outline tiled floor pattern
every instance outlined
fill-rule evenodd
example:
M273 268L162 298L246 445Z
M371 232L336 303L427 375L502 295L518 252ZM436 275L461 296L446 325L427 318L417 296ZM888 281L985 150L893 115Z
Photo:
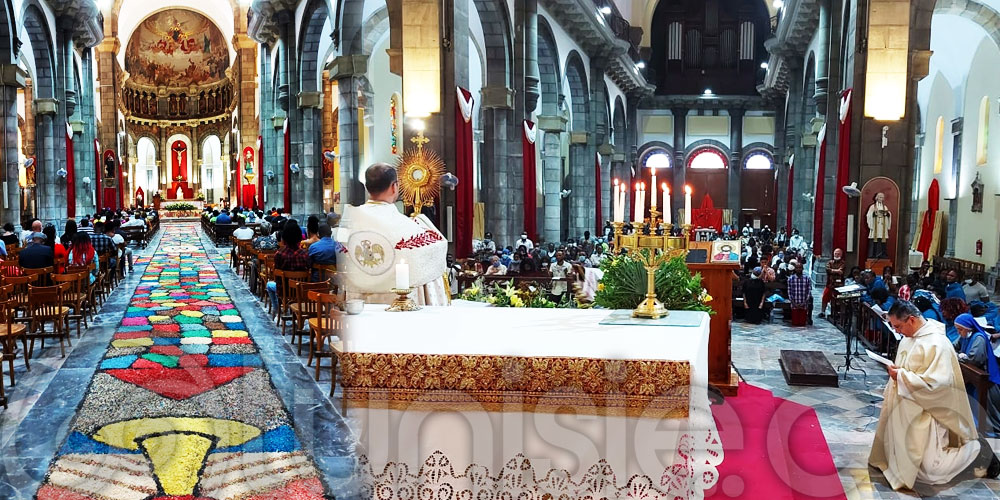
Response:
M147 264L145 250L137 263L137 272L117 290L100 315L97 325L88 330L64 361L46 348L12 393L12 407L2 414L3 461L0 465L0 498L50 498L142 498L166 494L183 496L195 493L205 498L224 498L247 493L268 493L285 498L352 498L350 455L353 439L346 425L271 324L244 294L214 247L206 254L194 224L164 225L161 242L155 240L150 248L160 248Z

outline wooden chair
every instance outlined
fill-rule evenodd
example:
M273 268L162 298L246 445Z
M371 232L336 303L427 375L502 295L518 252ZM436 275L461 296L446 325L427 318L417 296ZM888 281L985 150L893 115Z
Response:
M28 286L28 297L31 314L31 321L27 337L29 341L29 348L26 357L32 357L35 339L41 340L41 347L44 348L44 339L49 338L58 338L60 343L61 357L65 357L65 344L71 345L69 335L68 317L70 308L65 306L64 292L68 287L66 283L54 286ZM49 333L44 329L47 322L53 322L53 332Z
M13 285L14 289L11 297L14 302L15 308L15 314L19 314L19 319L24 322L30 322L30 311L28 287L37 281L38 275L23 275L21 276L4 276L4 285Z
M294 288L293 281L309 281L310 271L290 271L275 269L273 272L278 294L279 303L277 317L282 329L282 335L285 334L287 323L295 320L290 310L290 306L292 302L292 291Z
M339 297L332 294L309 290L307 299L317 304L317 316L308 320L311 333L311 340L309 356L307 366L311 366L314 358L316 359L315 378L319 380L321 365L320 359L326 357L330 358L331 385L330 398L334 395L336 383L336 376L337 356L343 353L344 347L339 335L343 325L343 314L339 309L344 305Z
M51 274L54 272L54 266L47 266L49 267L30 269L22 268L23 275L36 275L39 277L35 282L36 285L41 286L52 286Z
M81 266L67 266L65 274L69 274L84 273L84 278L82 285L83 291L86 295L84 306L89 316L93 321L97 306L96 298L99 294L99 282L96 276L92 283L90 279L96 264L92 261L90 264Z
M238 243L236 271L239 273L241 267L245 277L249 271L252 262L255 256L253 252L252 244L252 240L240 240Z
M309 318L316 317L317 311L317 304L308 299L308 291L315 291L326 292L330 290L330 285L328 281L315 282L301 281L291 281L290 291L291 291L288 308L294 318L292 329L293 343L298 336L298 355L301 355L303 342L303 338L306 334L305 330L306 322Z
M21 276L23 273L19 265L19 259L15 256L8 256L8 258L0 262L0 275L7 276Z
M110 267L110 255L106 253L98 256L98 274L95 280L97 285L98 299L102 306L113 289L112 281L113 277L113 271Z
M338 287L337 274L337 268L335 264L317 264L312 264L312 268L314 275L318 281L328 280L330 284L330 291L336 293Z
M257 275L256 291L261 300L268 300L268 314L273 315L278 305L270 303L266 289L266 284L273 279L275 253L271 252L262 252L258 254L258 263L259 267Z
M124 280L127 262L126 253L127 244L123 242L124 243L117 244L117 263L114 275L114 287L117 287L120 282Z
M17 339L21 340L25 354L28 350L24 334L28 328L26 324L15 322L17 312L16 307L16 301L13 297L14 285L9 284L0 287L0 343L3 351L1 361L8 361L10 385L15 386L14 371L14 361L16 357L17 345ZM0 381L0 397L3 397L2 386L2 381ZM2 379L2 363L0 363L0 379ZM27 356L25 356L26 368L28 365Z
M68 315L68 319L76 321L78 339L81 335L81 322L85 327L89 328L87 321L87 306L89 282L88 273L84 272L77 273L57 274L50 275L55 285L61 285L65 283L67 286L64 292L64 300L66 305L73 308L73 313Z

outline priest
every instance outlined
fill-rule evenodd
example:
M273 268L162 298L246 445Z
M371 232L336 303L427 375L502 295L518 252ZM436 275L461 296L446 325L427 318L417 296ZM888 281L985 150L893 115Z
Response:
M995 477L1000 473L1000 464L985 439L978 439L957 356L940 323L926 321L914 305L906 301L899 301L889 310L889 324L904 337L899 343L895 363L888 368L889 376L878 426L868 463L882 471L893 489L912 489L916 482L935 485L947 483L955 479Z
M395 204L399 194L399 186L396 168L383 162L370 165L365 174L365 185L370 199L360 207L347 206L340 225L346 230L337 237L344 244L342 257L337 260L345 277L348 299L361 299L368 303L390 304L396 296L391 290L399 286L416 287L412 297L416 303L426 305L448 305L449 296L443 280L446 270L447 241L426 216L420 215L412 219L399 212Z

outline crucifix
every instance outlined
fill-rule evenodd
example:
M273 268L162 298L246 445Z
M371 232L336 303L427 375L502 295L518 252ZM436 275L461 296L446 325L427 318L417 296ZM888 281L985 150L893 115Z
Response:
M416 145L418 149L418 151L422 150L422 146L430 142L430 140L424 136L421 129L421 131L418 131L417 135L411 138L410 141Z

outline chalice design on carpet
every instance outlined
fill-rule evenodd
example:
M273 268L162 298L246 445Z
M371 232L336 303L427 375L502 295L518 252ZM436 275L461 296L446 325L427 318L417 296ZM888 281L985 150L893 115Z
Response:
M199 240L195 224L165 227L161 245L150 261L70 427L69 434L53 460L46 477L35 497L39 500L213 500L326 499L318 469L297 438L290 415L276 392L258 349Z

